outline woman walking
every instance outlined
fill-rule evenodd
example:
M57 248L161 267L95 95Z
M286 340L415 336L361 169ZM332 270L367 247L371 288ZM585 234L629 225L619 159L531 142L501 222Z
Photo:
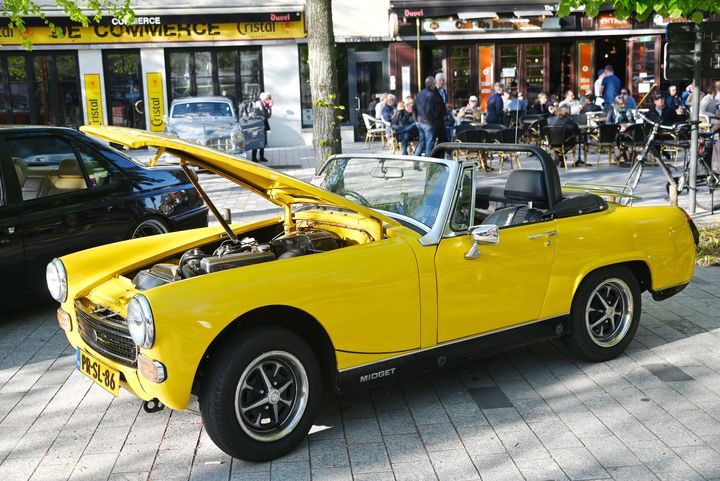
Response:
M269 120L272 114L272 98L270 94L266 92L262 92L259 96L259 100L255 104L256 113L259 114L264 121L264 132L263 147L261 148L252 150L252 162L258 162L257 153L259 149L260 155L259 162L268 162L264 155L264 149L267 144L267 133L270 131Z

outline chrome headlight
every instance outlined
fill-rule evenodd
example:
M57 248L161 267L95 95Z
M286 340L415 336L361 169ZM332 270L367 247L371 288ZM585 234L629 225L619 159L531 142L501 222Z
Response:
M141 294L136 294L128 305L127 315L127 319L129 331L131 337L137 346L144 348L151 348L154 342L154 321L152 311L149 302L145 296Z
M62 262L59 258L54 258L48 265L46 269L46 282L52 298L61 303L66 301L67 297L67 276L65 268Z
M236 127L232 129L231 136L230 136L233 143L237 145L237 146L241 146L244 145L244 137L241 129Z

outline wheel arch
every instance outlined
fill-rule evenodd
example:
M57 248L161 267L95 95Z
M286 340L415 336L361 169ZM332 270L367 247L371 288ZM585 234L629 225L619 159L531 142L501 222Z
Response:
M579 277L574 290L576 292L584 280L594 273L600 270L612 267L617 267L619 266L628 268L637 280L642 292L650 289L652 285L652 278L649 266L644 261L638 260L634 260L630 261L625 261L608 264L596 267L586 272L580 277Z
M283 305L271 305L254 309L242 315L232 322L221 331L209 345L202 357L194 378L192 392L198 393L206 367L215 354L225 347L231 338L246 329L259 326L275 326L284 328L296 334L306 341L314 353L320 366L324 384L335 389L337 384L337 363L332 342L327 332L315 318L306 312L295 307Z

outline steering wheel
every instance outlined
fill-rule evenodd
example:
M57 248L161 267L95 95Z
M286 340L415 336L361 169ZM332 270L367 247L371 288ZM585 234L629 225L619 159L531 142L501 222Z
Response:
M342 196L355 201L360 204L364 206L370 206L370 204L366 198L360 194L354 191L350 190L343 190L341 194Z

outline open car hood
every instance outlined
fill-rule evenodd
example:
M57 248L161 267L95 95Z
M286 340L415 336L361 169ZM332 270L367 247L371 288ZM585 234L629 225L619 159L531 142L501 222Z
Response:
M134 149L145 147L152 147L180 157L195 165L220 174L278 205L285 206L301 203L314 203L337 206L351 210L379 222L381 228L384 223L399 225L396 221L367 207L303 181L287 175L268 167L229 155L219 151L162 134L121 127L84 125L79 128L86 134Z

